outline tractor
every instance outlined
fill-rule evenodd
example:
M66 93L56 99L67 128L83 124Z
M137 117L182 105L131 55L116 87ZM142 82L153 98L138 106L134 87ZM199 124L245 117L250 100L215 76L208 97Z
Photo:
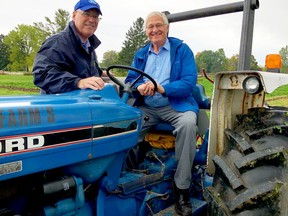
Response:
M50 95L0 96L0 216L93 216L118 216L176 215L173 207L175 199L172 190L172 181L176 166L173 147L167 147L166 142L173 142L170 125L164 122L151 130L140 150L144 153L136 167L126 168L128 152L137 145L139 134L143 124L141 111L132 105L133 83L125 84L110 72L115 68L134 70L154 82L156 82L144 72L128 66L114 65L107 68L107 74L111 80L101 92L88 89ZM206 96L204 87L198 83L192 93L200 107L198 119L199 141L192 172L193 178L190 193L194 215L288 215L288 176L287 172L288 144L288 109L284 107L273 107L266 104L265 96L281 86L288 84L288 74L248 70L249 64L250 40L251 20L243 16L245 21L242 33L238 71L218 72L214 78L212 98ZM214 15L244 10L250 17L259 6L258 1L246 0L242 2L199 10L167 15L170 22L205 16L210 12Z

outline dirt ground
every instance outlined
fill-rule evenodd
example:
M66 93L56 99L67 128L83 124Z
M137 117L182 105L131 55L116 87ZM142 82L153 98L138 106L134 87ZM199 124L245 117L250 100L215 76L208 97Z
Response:
M1 86L0 84L0 89L5 89L13 91L17 91L32 92L39 92L39 89L35 88L36 89L28 88L24 88L12 86Z

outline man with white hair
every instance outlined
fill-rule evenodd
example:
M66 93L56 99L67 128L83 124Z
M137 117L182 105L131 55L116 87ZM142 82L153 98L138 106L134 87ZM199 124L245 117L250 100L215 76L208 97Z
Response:
M174 175L174 189L176 201L175 209L178 214L183 215L192 215L192 208L189 193L189 189L192 179L191 171L196 149L197 114L199 110L198 104L192 96L192 92L196 85L197 81L197 75L196 66L193 53L189 47L178 38L168 37L169 25L166 15L160 12L152 12L147 17L145 21L146 34L150 42L144 47L139 49L134 56L132 66L143 71L152 77L157 82L157 90L155 93L155 87L151 81L143 77L136 82L135 87L139 92L136 102L143 113L143 118L147 117L150 119L145 122L142 129L143 133L153 126L163 121L171 123L174 128L173 134L176 136L175 153L175 157L178 163L176 171ZM137 72L130 70L125 81L127 83L132 83L139 75Z

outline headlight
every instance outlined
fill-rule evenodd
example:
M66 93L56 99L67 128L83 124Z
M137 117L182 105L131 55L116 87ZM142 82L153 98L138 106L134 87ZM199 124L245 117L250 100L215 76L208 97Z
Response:
M247 93L252 94L256 94L263 90L263 87L259 78L260 77L255 76L251 76L246 78L245 78L242 85L243 85L243 88Z

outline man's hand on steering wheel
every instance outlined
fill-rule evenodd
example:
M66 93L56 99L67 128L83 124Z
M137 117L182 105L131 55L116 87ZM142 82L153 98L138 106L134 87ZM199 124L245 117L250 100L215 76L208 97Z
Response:
M145 83L138 86L137 89L142 96L144 96L155 95L155 91L154 84L151 82L149 81ZM165 91L162 85L157 83L157 92L161 93L159 94L164 94L165 92Z
M142 84L137 87L137 89L141 95L146 96L153 95L155 94L155 90L154 85L152 82L147 82L143 84Z

